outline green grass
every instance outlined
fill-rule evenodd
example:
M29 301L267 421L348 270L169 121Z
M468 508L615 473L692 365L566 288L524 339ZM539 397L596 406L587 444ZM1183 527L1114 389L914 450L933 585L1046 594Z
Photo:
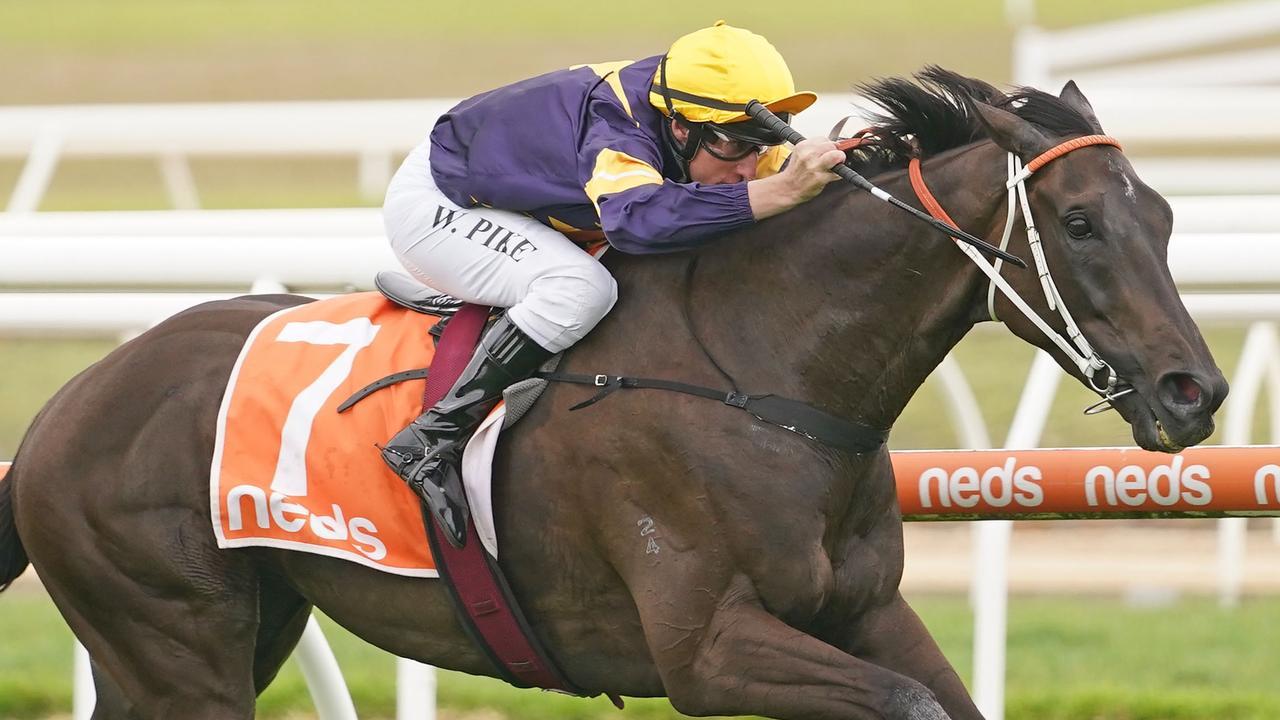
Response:
M743 0L727 5L691 5L687 2L581 3L577 1L456 3L379 0L317 3L312 0L0 0L0 85L4 103L35 103L380 97L445 97L467 95L529 75L575 63L642 57L663 52L675 37L721 18L766 34L788 59L800 85L832 92L880 75L901 74L933 62L998 82L1009 79L1010 36L1000 0L973 2L930 0L904 3L797 0L781 11L770 0ZM1072 25L1197 4L1201 0L1039 0L1039 18L1048 26Z
M789 38L815 34L842 36L855 43L861 35L887 30L984 29L1003 23L1003 3L998 0L959 3L930 0L908 3L851 3L834 0L799 0L788 3L785 13L766 0L740 0L728 6L700 7L674 2L580 4L569 0L529 3L518 0L492 0L486 3L425 3L402 0L372 0L317 3L312 0L111 0L47 0L37 3L10 0L0 4L0 40L19 47L126 48L161 46L181 47L221 41L387 39L426 41L439 39L442 27L461 32L482 31L488 39L532 35L552 41L579 41L589 28L598 36L659 33L666 36L721 17ZM1038 3L1040 21L1050 26L1090 22L1197 4L1205 0L1043 0Z
M1013 720L1256 720L1280 718L1280 659L1273 650L1280 641L1280 599L1251 600L1232 612L1221 611L1208 600L1191 599L1160 608L1132 608L1113 600L1091 598L1016 597L1011 600L1008 651L1008 719ZM70 709L70 634L49 601L39 592L19 591L0 598L0 714L3 718L41 718ZM587 701L508 687L495 680L442 671L439 680L440 707L456 712L487 709L512 720L590 720L619 717L652 720L679 718L664 699L628 700L626 714L618 715L604 698ZM394 717L394 658L360 641L322 617L321 622L339 660L361 717ZM970 675L972 619L965 600L950 596L921 596L912 601L963 678ZM282 717L310 710L310 700L298 669L291 662L259 701L260 717Z

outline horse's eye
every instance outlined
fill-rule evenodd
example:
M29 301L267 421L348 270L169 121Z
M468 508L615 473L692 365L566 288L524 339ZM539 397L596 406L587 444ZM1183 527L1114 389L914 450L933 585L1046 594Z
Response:
M1086 217L1078 215L1074 215L1067 218L1066 223L1067 230L1071 237L1077 239L1084 239L1090 236L1092 232L1091 225Z

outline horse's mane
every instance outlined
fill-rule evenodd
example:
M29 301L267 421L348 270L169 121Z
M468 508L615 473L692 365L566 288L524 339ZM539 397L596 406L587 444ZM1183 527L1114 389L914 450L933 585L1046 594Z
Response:
M914 76L915 82L902 78L888 78L861 85L857 89L885 111L872 116L869 141L850 154L853 166L865 174L875 174L903 166L913 157L924 158L985 139L987 135L973 108L973 103L981 102L1012 112L1056 137L1091 134L1094 130L1089 120L1058 97L1030 87L1018 87L1008 94L983 81L963 76L937 66L929 66Z

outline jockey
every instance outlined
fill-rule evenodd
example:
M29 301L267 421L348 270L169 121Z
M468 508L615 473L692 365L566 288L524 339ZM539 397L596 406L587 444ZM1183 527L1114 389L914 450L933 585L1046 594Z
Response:
M530 376L545 360L583 338L615 304L617 289L611 274L578 243L603 240L623 253L662 253L697 247L723 233L782 212L816 196L836 176L828 170L845 159L830 141L811 138L788 150L780 138L744 115L744 104L756 98L784 120L814 103L814 93L796 91L787 63L764 37L720 22L677 39L666 54L638 61L576 66L525 80L465 100L440 118L427 140L411 152L389 185L384 208L386 231L399 262L420 282L465 301L507 308L483 337L473 358L442 401L388 441L381 456L426 502L455 546L464 542L467 512L459 465L465 443L508 386Z

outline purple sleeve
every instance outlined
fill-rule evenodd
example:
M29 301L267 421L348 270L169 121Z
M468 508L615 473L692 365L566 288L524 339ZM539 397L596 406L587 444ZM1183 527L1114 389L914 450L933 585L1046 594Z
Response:
M588 108L579 159L581 180L596 204L602 228L609 243L620 251L633 254L672 252L697 246L724 232L754 222L745 182L720 185L675 182L661 177L662 163L657 141L640 128L615 99L593 97ZM632 182L601 183L601 169L631 171L620 173L636 177ZM609 189L593 197L592 184ZM643 177L643 170L652 169L652 177ZM611 159L607 162L601 161L601 152ZM616 164L620 154L625 165Z
M754 222L745 182L726 185L679 184L668 180L660 185L641 186L601 198L599 205L602 227L610 244L621 251L633 254L672 252L695 247L726 231Z

